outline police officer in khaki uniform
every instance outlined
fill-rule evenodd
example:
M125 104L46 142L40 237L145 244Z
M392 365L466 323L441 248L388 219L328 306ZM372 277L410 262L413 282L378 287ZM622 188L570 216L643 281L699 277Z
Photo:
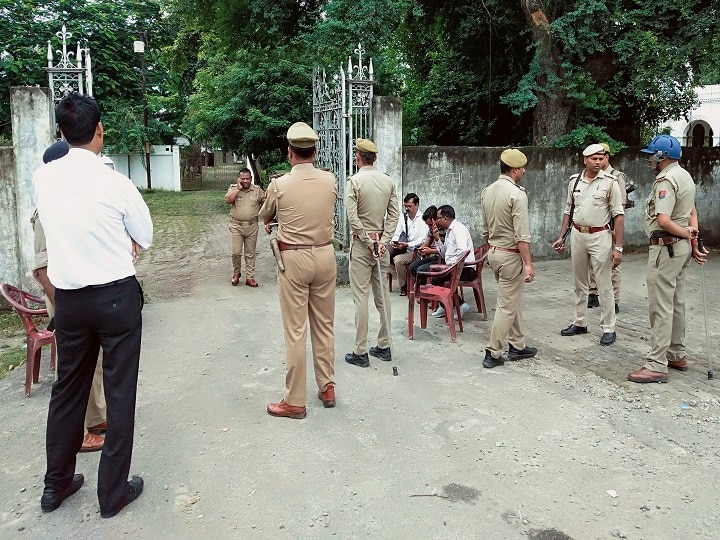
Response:
M399 218L398 199L394 182L389 176L378 171L373 164L377 158L378 147L370 140L359 138L356 142L356 164L360 170L346 183L346 207L348 219L353 236L350 259L350 285L355 306L356 337L354 351L345 355L346 362L362 367L369 367L367 343L368 325L368 298L371 285L375 304L380 316L380 327L377 344L369 349L370 354L385 361L391 361L391 352L389 344L389 327L391 316L390 303L383 301L383 283L381 277L387 275L389 264L389 254L385 250L395 231ZM376 260L381 260L381 270L378 276Z
M616 339L615 327L616 321L612 291L611 268L620 264L622 259L623 223L623 208L620 190L615 178L601 171L606 151L600 144L592 144L583 151L585 169L581 173L570 176L566 205L559 237L552 246L560 253L565 249L563 234L572 221L569 213L573 212L571 236L571 255L575 284L576 305L574 322L560 332L562 336L571 336L587 333L586 315L589 284L589 271L592 266L597 281L600 298L602 335L600 345L611 345ZM609 224L610 218L614 218L615 243L614 247Z
M628 203L626 187L626 177L625 173L614 168L609 162L610 152L610 146L606 143L598 143L605 149L605 158L602 166L602 170L616 179L620 190L623 207L624 209L628 208ZM619 303L621 278L620 265L612 267L612 282L615 310L616 315L620 310ZM589 308L600 307L596 281L591 268L590 273L588 304Z
M646 202L645 231L650 241L647 271L647 282L651 331L651 349L647 355L644 367L628 375L627 380L638 383L667 382L669 368L681 371L689 370L684 342L685 332L685 273L692 257L699 264L705 264L707 252L698 250L698 220L694 202L695 198L695 184L689 173L678 164L682 150L678 139L668 135L656 135L643 152L649 154L650 166L659 173L656 178L650 195Z
M522 295L525 283L533 282L534 274L530 251L530 237L527 192L519 183L525 173L527 158L519 149L506 149L500 156L500 175L498 180L483 190L481 196L481 205L483 213L482 235L489 247L488 262L498 284L496 310L483 364L484 368L493 368L504 364L503 351L505 340L509 343L508 359L513 360L535 357L537 348L526 346L522 318Z
M267 190L267 198L259 213L265 224L266 232L270 233L270 222L276 219L278 223L277 238L285 269L277 274L280 305L287 351L286 370L286 389L283 401L267 405L269 415L300 419L306 417L306 345L307 325L309 320L315 376L319 398L326 408L335 407L334 358L334 322L336 275L335 251L332 242L334 231L334 213L337 196L337 183L334 174L317 169L313 165L318 137L312 128L303 122L297 122L290 127L287 133L289 158L292 168L290 172L271 181Z
M238 285L241 274L241 261L244 250L245 265L247 274L246 286L257 287L258 285L254 278L256 247L258 232L258 218L259 210L265 199L265 194L259 186L252 184L252 177L251 172L247 167L240 170L237 183L230 186L224 198L227 203L231 205L230 212L231 222L229 228L232 239L232 260L234 272L231 281L233 286Z

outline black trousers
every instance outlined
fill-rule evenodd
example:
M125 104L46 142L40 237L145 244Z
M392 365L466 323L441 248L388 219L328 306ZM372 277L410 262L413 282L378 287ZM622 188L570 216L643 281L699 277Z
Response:
M414 261L408 266L408 271L413 275L411 276L416 277L418 271L427 271L432 264L437 264L439 260L439 256L433 255L428 257Z
M69 486L75 472L76 456L81 447L84 434L84 419L99 349L103 348L103 379L107 410L107 429L98 472L98 498L101 511L109 512L123 505L129 489L127 480L132 456L137 383L141 343L143 294L136 277L132 276L107 285L73 290L56 290L55 330L58 354L58 379L53 385L48 414L46 441L47 469L45 480L45 487L62 490Z

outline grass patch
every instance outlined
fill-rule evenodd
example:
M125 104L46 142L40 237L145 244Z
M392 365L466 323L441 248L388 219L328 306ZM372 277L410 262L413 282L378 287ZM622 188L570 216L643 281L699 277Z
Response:
M4 349L0 352L0 380L4 379L7 374L11 369L16 368L23 364L26 360L26 347L12 347L14 348Z
M153 218L164 216L205 216L223 214L230 210L224 200L224 193L217 191L202 191L176 192L160 190L153 190L149 192L144 192L143 196Z
M13 311L8 311L6 312L0 312L0 336L4 337L9 336L13 336L23 332L24 330L22 323L18 315Z
M229 206L224 200L224 193L215 191L173 192L167 191L154 191L142 193L149 208L153 222L155 231L153 243L150 251L161 252L168 250L177 250L179 246L191 246L204 236L211 222L215 221L218 217L229 214Z

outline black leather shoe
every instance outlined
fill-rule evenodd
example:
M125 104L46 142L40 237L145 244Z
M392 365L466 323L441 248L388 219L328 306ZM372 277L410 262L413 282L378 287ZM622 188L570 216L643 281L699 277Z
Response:
M78 491L84 482L84 476L81 474L75 474L69 486L62 491L59 491L52 488L45 488L41 499L41 507L43 512L51 512L58 508L66 498Z
M142 477L134 475L128 483L129 489L123 504L114 510L106 511L101 510L101 518L110 518L118 514L120 510L139 497L142 492L143 492L144 484Z
M521 359L530 358L534 357L537 353L537 348L530 347L526 346L524 349L520 350L509 344L508 360L515 361Z
M493 357L488 349L486 349L485 357L482 363L484 368L492 368L504 365L504 360L501 355L501 357L497 359Z
M598 294L589 293L587 307L590 308L600 307L599 298Z
M353 352L345 354L345 361L356 366L365 368L370 366L368 355L367 353L360 355L358 355Z
M620 311L619 303L615 303L615 314L618 314Z
M378 358L384 361L392 361L391 351L390 347L385 348L381 348L377 346L372 346L374 347L370 347L369 352L370 355Z
M571 324L570 326L560 331L561 336L572 336L580 334L587 334L587 327L582 327L574 325L576 324Z
M608 332L604 333L600 340L600 345L607 346L608 346L615 342L616 338L616 333L614 332Z

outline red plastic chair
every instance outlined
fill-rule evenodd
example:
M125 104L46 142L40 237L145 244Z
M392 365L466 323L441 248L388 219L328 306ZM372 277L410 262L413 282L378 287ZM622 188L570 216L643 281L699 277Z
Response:
M47 316L47 311L44 307L40 308L30 308L31 304L45 306L44 299L3 282L0 286L0 291L9 304L16 310L24 326L27 338L27 356L26 369L25 396L30 397L32 383L38 383L42 346L51 344L51 369L55 369L56 353L55 333L45 330L38 330L32 316Z
M459 282L460 294L463 295L462 291L463 287L472 287L478 311L483 315L484 320L487 320L487 313L482 284L482 270L488 255L489 249L489 244L484 244L474 250L475 262L465 262L463 266L468 267L476 266L476 275L472 280Z
M416 286L414 295L409 299L408 320L408 338L413 340L414 312L414 300L418 300L420 307L421 328L426 329L428 306L431 302L439 302L445 310L445 320L450 329L451 340L456 341L455 321L453 315L453 311L457 312L459 331L463 331L462 319L459 298L457 291L464 261L471 251L467 249L453 265L432 265L428 272L418 272L418 279L423 278L431 279L435 277L449 277L448 287L431 284L433 283Z

